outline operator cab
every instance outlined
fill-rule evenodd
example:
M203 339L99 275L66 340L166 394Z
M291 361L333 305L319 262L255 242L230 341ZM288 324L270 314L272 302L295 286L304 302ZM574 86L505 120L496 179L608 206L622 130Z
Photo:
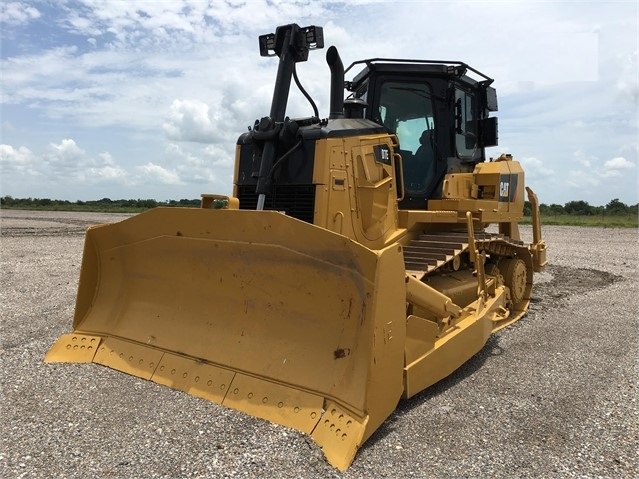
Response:
M395 169L394 176L403 180L394 182L400 209L427 209L427 200L441 198L442 183L445 173L472 172L476 164L485 160L485 147L497 145L497 118L489 118L489 112L497 110L496 91L489 86L493 80L463 63L414 60L374 59L358 61L345 70L336 48L330 47L325 58L331 71L330 113L327 119L321 119L316 105L300 83L296 71L296 64L307 60L309 51L323 47L323 29L316 26L301 27L292 24L278 27L274 33L259 36L260 55L280 57L269 115L256 120L253 126L238 138L233 196L238 197L241 209L276 210L311 224L323 210L315 205L318 198L323 202L328 183L335 180L337 185L345 185L347 178L334 179L317 176L318 171L325 171L315 161L327 162L334 152L324 151L324 140L384 137L384 133L395 135L399 141L398 147L391 146L402 160L397 162L391 154L390 138L378 162ZM285 115L292 81L313 107L313 117L291 118ZM362 71L350 82L344 82L345 75L354 65L363 65ZM344 101L344 87L352 93Z
M446 173L471 172L477 163L485 161L485 147L497 146L497 119L489 116L489 112L497 110L496 90L489 86L493 80L461 62L440 62L407 60L373 59L353 63L346 71L358 64L365 64L365 68L350 82L346 82L346 88L353 93L345 102L346 115L360 114L364 117L384 126L386 131L396 134L399 140L399 153L402 157L404 194L399 206L403 209L424 209L428 199L440 197L442 180ZM469 70L479 79L468 76Z

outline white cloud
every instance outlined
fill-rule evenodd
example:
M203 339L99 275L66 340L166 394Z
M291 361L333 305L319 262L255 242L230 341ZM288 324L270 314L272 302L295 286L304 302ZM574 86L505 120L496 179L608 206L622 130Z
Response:
M621 170L624 169L630 169L635 167L635 164L629 161L623 157L615 157L606 161L604 164L604 168L609 169Z
M554 182L556 173L553 169L546 166L542 160L534 157L524 157L519 160L525 172L525 176L527 183Z
M174 165L181 179L192 184L198 189L193 192L197 195L204 192L212 193L229 193L232 182L234 150L232 152L215 145L204 146L196 143L186 143L178 144L172 143L167 146L165 153L165 162Z
M98 197L113 196L110 191L125 188L132 183L130 175L123 166L118 165L110 153L106 152L93 156L80 147L75 140L68 138L56 143L50 143L44 151L36 152L23 146L17 148L8 144L0 145L0 164L3 194L18 197L47 197L57 199L77 199L81 196L85 199L94 199ZM59 193L62 184L63 194Z
M95 184L103 182L110 182L121 185L126 183L128 173L124 168L116 164L111 154L107 152L101 153L94 157L78 146L74 139L63 139L59 144L51 143L43 157L43 163L47 164L52 179L63 181L73 179L88 184Z
M118 166L104 166L99 168L88 168L88 174L94 178L103 181L110 181L122 179L127 176L127 172L122 168Z
M123 168L115 164L115 162L110 154L105 152L98 155L97 166L88 168L87 173L90 177L100 181L106 181L123 180L128 177L127 171Z
M72 139L63 139L60 144L56 144L52 143L48 146L51 153L48 157L49 161L54 167L60 165L65 167L70 166L75 166L83 162L86 157L86 152L77 146L76 142Z
M137 170L144 175L143 181L156 180L165 185L176 185L182 183L176 171L167 169L161 166L151 162L147 163L147 164L137 167Z
M635 164L623 157L615 157L603 163L603 168L600 172L600 175L604 178L618 178L622 177L628 174L623 170L628 170L634 168Z
M257 29L273 29L276 25L296 21L302 24L311 19L331 17L330 5L323 2L252 0L248 2L225 1L203 2L199 0L183 0L179 2L133 2L105 2L98 0L84 0L82 9L70 7L62 23L67 30L77 35L101 37L113 48L144 49L160 48L164 50L178 47L184 49L190 48L195 44L204 44L232 42L240 36L239 32Z
M583 188L590 188L599 187L602 182L601 180L602 176L594 174L592 171L574 170L570 170L566 180L567 185L575 189L579 193L583 194Z
M599 159L591 155L587 155L582 149L580 149L574 152L574 157L577 162L583 167L587 169L591 169L593 164L597 164L598 160Z
M229 169L233 167L234 163L234 152L232 153L223 148L219 145L209 145L205 147L203 152L207 159L214 166L225 167Z
M622 176L622 174L619 170L611 169L609 170L605 170L603 171L599 174L601 178L617 178Z
M0 7L0 22L12 25L19 25L27 23L32 20L40 17L41 15L39 11L34 7L25 2L9 2L7 3L3 3Z
M574 169L569 171L566 182L570 187L575 189L577 194L585 195L594 188L598 191L605 191L609 193L610 198L617 197L619 192L623 193L626 186L632 188L632 175L628 175L626 171L635 167L635 164L623 157L615 157L602 163L596 156L589 156L586 160L584 151L578 150L574 155L576 160L583 168L578 170ZM600 204L604 204L603 200Z
M0 144L0 170L3 176L11 172L15 172L19 174L23 174L34 175L38 174L36 167L35 157L32 151L26 147L22 146L18 147L17 149L10 145L6 144Z
M167 137L172 140L181 141L190 141L206 143L212 142L222 138L221 131L224 125L224 115L219 109L211 110L207 104L199 100L185 100L175 99L171 105L168 117L163 125L163 129Z

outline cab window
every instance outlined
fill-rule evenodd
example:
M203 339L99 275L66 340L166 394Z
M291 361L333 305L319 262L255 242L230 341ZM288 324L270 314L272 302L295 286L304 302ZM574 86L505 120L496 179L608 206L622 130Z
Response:
M378 109L378 121L398 136L401 156L403 161L405 191L410 195L424 194L434 177L435 165L435 139L434 135L435 127L432 97L429 85L423 82L407 82L387 81L382 84Z
M455 95L455 131L457 155L461 158L474 158L477 148L477 123L475 115L475 101L473 95L461 89L457 89Z

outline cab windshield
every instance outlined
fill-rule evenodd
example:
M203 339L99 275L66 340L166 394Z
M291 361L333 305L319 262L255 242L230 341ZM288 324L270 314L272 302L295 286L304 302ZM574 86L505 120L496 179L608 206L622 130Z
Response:
M429 85L423 82L411 82L387 81L382 84L378 110L378 121L398 136L403 165L405 190L408 195L424 195L434 178L435 171L434 136L435 128L432 97Z

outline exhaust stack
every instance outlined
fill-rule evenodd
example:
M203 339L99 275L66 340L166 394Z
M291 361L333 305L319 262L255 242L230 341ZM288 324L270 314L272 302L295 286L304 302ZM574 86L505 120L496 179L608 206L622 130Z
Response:
M335 119L344 118L344 101L343 97L344 83L344 67L336 47L332 46L327 50L326 59L331 71L330 109L329 119Z

